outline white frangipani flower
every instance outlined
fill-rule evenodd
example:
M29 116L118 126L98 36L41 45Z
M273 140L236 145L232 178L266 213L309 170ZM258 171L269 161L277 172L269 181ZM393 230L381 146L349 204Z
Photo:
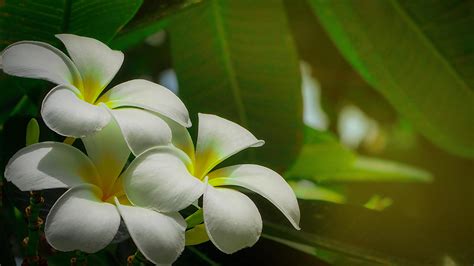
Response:
M291 188L280 175L270 169L255 164L245 164L227 167L212 171L214 167L227 158L249 147L257 147L263 145L263 141L257 139L246 129L232 122L214 115L199 114L199 127L196 151L186 128L170 123L173 134L173 144L182 150L171 147L158 147L150 149L138 156L131 164L123 175L124 188L130 201L135 204L166 212L180 210L195 202L203 193L203 214L205 227L210 240L222 251L226 253L232 253L242 248L252 246L259 239L262 228L262 219L256 206L245 194L222 186L240 186L260 194L271 202L285 215L295 228L299 229L300 212L297 200Z
M117 123L113 120L99 132L86 138L86 143L87 156L75 147L63 143L53 142L44 142L31 145L20 150L12 157L6 167L5 177L23 191L40 190L52 188L69 188L57 201L48 214L45 225L45 233L47 241L56 249L64 252L78 250L89 253L94 253L106 247L115 237L122 217L131 236L141 253L149 260L155 263L166 264L172 264L184 249L184 242L186 223L179 213L175 212L163 214L141 205L131 205L124 191L120 175L130 153L124 140L116 136L119 132Z
M58 49L46 43L34 41L21 41L8 46L2 53L0 59L1 67L5 73L16 76L43 79L58 84L44 98L41 110L42 117L49 128L61 135L79 138L88 136L100 130L108 124L112 116L116 119L130 148L136 156L152 143L167 144L171 139L171 133L166 123L154 113L158 113L186 127L191 125L187 109L178 97L167 89L155 83L144 80L133 80L122 83L112 88L101 96L103 91L121 67L124 57L122 52L112 50L104 44L94 39L70 34L60 34L55 36L64 43L71 59Z

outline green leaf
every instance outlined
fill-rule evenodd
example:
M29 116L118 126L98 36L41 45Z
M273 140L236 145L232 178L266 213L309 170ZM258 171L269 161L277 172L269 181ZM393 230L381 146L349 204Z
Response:
M197 225L202 223L204 218L203 215L203 211L202 209L198 209L197 211L187 217L186 217L187 229L195 227Z
M423 170L400 163L379 159L360 156L338 143L334 137L329 133L307 128L305 130L305 144L302 148L300 154L290 169L283 175L288 179L308 179L320 182L424 182L430 182L432 178L431 174Z
M26 134L26 146L28 146L39 142L40 130L39 125L36 119L34 118L32 118L27 125Z
M83 1L61 0L27 1L5 0L0 6L0 49L4 48L11 43L24 40L34 40L57 44L58 42L54 35L60 33L72 33L95 38L102 41L107 42L132 18L142 3L142 0L117 0L105 1L95 0Z
M473 53L474 42L472 13L473 1L459 1L455 2L437 1L432 2L400 0L374 1L343 1L309 0L315 12L332 39L345 57L367 81L387 98L392 105L404 116L410 119L419 131L437 145L457 155L474 158L474 79L472 73L474 68Z
M138 44L150 35L166 28L169 24L169 22L175 14L194 6L202 2L202 0L178 0L162 2L163 1L146 0L137 14L126 27L122 29L112 42L110 46L116 49L123 50Z
M266 146L252 151L257 153L256 159L280 171L284 170L295 157L300 147L302 131L302 104L298 58L287 25L286 17L281 1L252 1L248 0L220 1L213 0L204 3L177 16L170 26L173 65L176 71L180 88L179 94L193 115L199 112L216 114L240 124L250 130L256 137L266 140Z
M264 220L263 236L291 242L289 245L311 254L311 248L333 252L358 261L366 261L365 265L438 265L444 256L450 255L448 250L444 250L433 238L438 232L437 228L431 228L417 221L388 210L376 211L357 206L336 204L325 202L299 200L301 214L300 231L293 229L282 215L277 215L277 209L259 207L265 202L258 202L257 204ZM463 250L456 250L457 254L465 254L463 259L466 264L473 259L468 246Z
M310 200L322 200L337 203L344 203L346 200L344 195L340 193L325 187L317 185L309 181L305 180L302 180L298 182L292 181L288 181L288 185L289 184L293 190L297 198L301 199Z

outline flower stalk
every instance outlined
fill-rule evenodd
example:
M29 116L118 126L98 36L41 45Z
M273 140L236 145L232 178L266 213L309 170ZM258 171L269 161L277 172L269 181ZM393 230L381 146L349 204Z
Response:
M26 246L26 255L23 261L23 265L40 265L40 261L42 260L38 254L38 250L40 235L41 228L43 224L43 219L39 215L40 209L44 202L44 199L41 192L31 191L30 194L30 204L25 210L26 215L28 219L28 236L22 241Z

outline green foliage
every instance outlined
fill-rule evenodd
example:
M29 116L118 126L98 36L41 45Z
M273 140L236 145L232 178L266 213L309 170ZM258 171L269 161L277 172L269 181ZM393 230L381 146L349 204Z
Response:
M428 3L407 0L353 1L308 0L314 13L353 69L342 58L317 23L301 23L298 8L306 9L302 1L260 0L179 0L161 1L143 0L84 1L62 0L27 1L0 0L0 50L18 40L38 40L60 46L54 34L67 32L92 37L105 42L115 49L128 49L140 43L142 47L130 51L128 59L138 62L135 72L125 68L124 76L135 78L145 74L155 78L164 68L171 67L177 72L180 94L195 122L192 131L198 127L195 115L199 112L216 114L241 124L267 143L264 147L250 150L242 162L260 163L284 174L300 201L302 231L295 231L275 208L255 199L264 220L264 237L337 265L433 265L455 261L462 265L472 263L472 234L466 231L472 224L471 198L460 194L469 194L472 162L451 156L433 148L412 133L410 140L417 149L407 150L397 146L396 151L382 150L380 157L401 158L405 162L426 167L437 176L436 182L404 198L418 182L432 182L432 175L426 171L405 164L361 155L364 151L352 151L342 145L332 133L303 127L299 60L308 60L308 50L316 55L310 62L315 78L320 82L322 105L334 126L339 108L349 103L357 105L380 124L381 128L406 117L419 132L447 151L474 159L474 74L473 53L474 45L472 3L468 1L436 1ZM24 144L24 130L27 126L27 144L38 142L38 124L32 121L26 126L28 119L37 115L42 98L41 89L51 88L45 82L8 77L2 74L0 78L0 133L2 169L11 154ZM20 242L27 228L21 213L4 196L0 220L1 258L12 259L18 252L6 244L12 241ZM86 257L90 265L122 265L135 248L126 241ZM177 265L202 264L217 265L225 260L216 248L202 248L204 245L188 246ZM201 209L188 217L188 240L196 244L208 240ZM167 30L172 41L159 47L146 46L142 41L159 30ZM68 265L75 252L59 253L47 257L50 265ZM350 188L371 184L383 192L370 188L355 197ZM259 248L253 247L225 258L236 261ZM391 186L401 186L402 196L388 192ZM318 42L309 42L300 35L316 34ZM382 95L392 104L402 117L386 104ZM376 91L372 90L356 73L354 68ZM162 56L168 57L171 48L172 66ZM434 208L437 212L427 213L426 207ZM298 42L298 55L292 39ZM161 61L158 68L150 62ZM16 134L22 143L17 145Z
M266 141L266 145L258 150L254 158L281 171L289 165L299 151L302 126L302 107L298 58L287 27L287 23L282 3L278 1L213 1L206 2L176 16L170 26L172 57L180 88L179 94L192 115L198 112L218 114L247 128L258 137Z
M141 5L142 0L121 0L103 1L97 0L87 1L83 0L79 1L65 0L26 1L6 0L0 7L0 50L13 42L25 40L34 40L52 43L58 43L53 35L61 33L71 33L91 37L106 42L110 41L115 34L131 19Z
M401 0L377 1L342 1L310 0L313 10L318 16L323 25L344 56L365 79L388 99L402 115L410 119L420 132L441 147L455 154L474 158L474 100L472 71L474 66L472 59L474 38L471 33L473 25L472 14L473 3L469 1L447 2L443 1L425 2L417 2Z
M297 159L290 169L286 172L285 177L289 179L308 179L323 182L400 182L429 182L432 178L430 174L423 170L403 164L381 159L371 158L358 155L341 145L330 133L318 131L307 127L305 130L305 142Z
M301 216L301 231L296 231L281 217L268 210L262 217L266 217L263 235L302 251L317 256L321 256L331 260L338 265L439 265L445 255L452 255L444 253L430 238L437 231L406 217L401 217L396 214L387 211L381 212L355 206L335 204L324 202L300 200ZM465 263L470 264L469 260L466 256L471 252L469 246L456 251ZM320 254L320 252L331 250L330 254ZM400 223L401 219L405 223Z
M288 182L295 194L297 198L301 199L310 200L322 200L330 202L339 203L344 203L346 200L343 194L325 187L320 186L306 180L303 180L298 182L290 180Z
M166 28L175 13L179 13L181 11L189 8L202 2L204 0L179 0L163 1L145 0L144 3L139 12L129 24L115 37L110 46L116 49L123 50L138 44L150 35Z

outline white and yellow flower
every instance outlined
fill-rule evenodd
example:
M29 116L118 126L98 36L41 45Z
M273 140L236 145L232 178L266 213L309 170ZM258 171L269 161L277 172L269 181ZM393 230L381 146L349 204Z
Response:
M120 175L130 153L124 140L118 136L118 124L113 120L99 132L84 139L88 156L74 147L63 143L51 142L44 142L31 145L18 151L10 160L6 167L5 177L23 191L40 190L54 188L69 188L56 202L48 214L45 225L45 233L47 241L57 250L64 251L80 250L89 253L94 253L106 247L114 238L118 230L122 217L131 236L141 253L149 260L155 263L172 264L184 249L184 242L186 223L178 212L160 213L140 204L131 205L123 188Z
M9 46L2 52L0 60L1 67L5 73L16 76L43 79L58 84L44 98L41 110L42 118L51 129L61 135L78 138L88 136L104 128L110 121L112 116L116 119L124 136L132 151L136 155L152 144L167 144L171 139L171 132L167 125L156 113L162 115L186 127L191 125L187 109L178 97L167 89L155 83L144 80L133 80L119 84L106 92L102 93L122 65L124 57L122 52L112 50L104 44L94 39L68 34L56 35L64 44L71 58L58 49L46 43L34 41L20 41Z
M285 215L295 228L299 229L300 212L296 198L291 188L279 174L265 167L252 164L244 164L213 170L213 168L230 156L249 147L257 147L263 145L263 141L257 139L246 129L232 122L214 115L199 114L199 128L196 150L186 129L176 124L170 123L173 133L173 144L181 149L177 149L172 146L152 148L141 154L132 162L123 175L124 189L130 201L134 204L151 208L165 212L181 210L194 202L203 194L202 208L205 228L208 236L217 248L226 253L232 253L242 248L252 246L259 239L262 228L262 220L256 205L244 194L224 186L239 186L258 193L270 201Z

